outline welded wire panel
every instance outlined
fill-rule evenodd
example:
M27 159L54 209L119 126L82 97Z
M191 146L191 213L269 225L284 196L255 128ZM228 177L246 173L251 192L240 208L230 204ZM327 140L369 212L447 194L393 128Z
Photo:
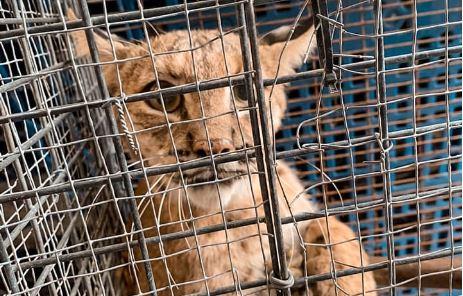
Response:
M40 192L41 188L57 188L74 180L102 174L104 167L96 152L99 145L94 139L98 135L103 134L106 123L100 110L70 112L54 115L48 113L52 108L99 99L93 71L72 68L71 42L64 34L47 34L36 36L17 36L0 42L0 108L3 121L1 129L0 189L2 200L0 215L1 219L2 253L0 293L76 295L85 290L97 294L104 290L111 291L116 284L109 275L95 274L96 270L106 269L115 259L106 256L89 258L78 262L60 262L34 267L35 261L87 249L100 243L92 241L110 233L117 226L112 219L114 212L106 202L111 190L106 186L84 190L69 185L71 190ZM62 8L58 5L37 1L3 1L0 5L1 31L27 28L63 20ZM43 111L43 116L33 118L9 120L24 113ZM80 78L80 84L75 83Z
M461 270L461 1L257 1L200 1L188 3L173 1L17 1L0 2L0 154L0 275L0 293L18 295L139 295L228 294L304 294L327 295L360 293L445 295L461 293L457 275ZM316 29L298 39L299 32L289 30L293 26L307 24L311 9L317 9ZM263 34L284 25L289 31L274 48ZM290 67L299 67L297 75Z

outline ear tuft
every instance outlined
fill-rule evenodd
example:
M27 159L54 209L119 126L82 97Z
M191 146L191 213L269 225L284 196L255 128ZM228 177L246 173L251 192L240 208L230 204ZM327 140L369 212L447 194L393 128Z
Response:
M260 39L260 44L265 44L270 45L281 42L286 42L290 36L293 25L285 25L287 26L282 26L267 33L263 35ZM302 35L308 31L313 27L313 17L311 16L299 22L294 29L294 31L291 36L291 40L298 39Z
M264 35L260 40L260 45L263 47L262 50L266 55L270 53L272 59L277 63L281 60L280 68L283 72L280 74L289 74L303 64L305 56L309 55L316 47L315 29L313 23L313 18L309 17L299 22L293 30L293 25L283 26L278 28Z

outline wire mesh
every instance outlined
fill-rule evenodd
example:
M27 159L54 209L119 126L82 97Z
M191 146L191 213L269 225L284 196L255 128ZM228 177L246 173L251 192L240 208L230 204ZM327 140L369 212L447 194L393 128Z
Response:
M191 3L172 1L61 1L9 0L0 3L0 212L1 262L0 293L16 295L237 294L352 294L372 293L410 295L461 294L461 99L462 87L461 28L461 0L432 1L200 1ZM307 10L315 12L315 32L306 40L303 54L308 60L295 74L288 69L289 35L282 39L279 53L271 57L259 36L273 29L303 23L309 19ZM354 236L337 237L330 226L321 238L310 240L314 225L332 224L341 221L351 228ZM350 265L340 256L350 247L349 257L360 257L358 264ZM347 289L344 280L363 283L356 291ZM317 40L317 52L305 52L310 40ZM226 125L233 129L233 144L227 143ZM287 108L280 106L284 85L287 95ZM366 285L374 271L377 287ZM221 107L220 98L230 97L229 106ZM70 20L69 6L80 16ZM178 32L170 40L164 32ZM363 260L361 248L371 257ZM181 63L168 59L181 56ZM317 261L322 252L326 261Z

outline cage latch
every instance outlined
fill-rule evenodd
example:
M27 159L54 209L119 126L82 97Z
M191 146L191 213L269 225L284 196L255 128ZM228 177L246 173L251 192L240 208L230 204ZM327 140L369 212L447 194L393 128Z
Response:
M279 278L276 278L273 271L270 272L269 279L271 284L273 288L280 290L282 290L290 288L293 286L295 281L293 276L291 272L288 269L288 274L289 274L288 278L284 280Z
M336 86L337 78L335 72L333 71L334 72L327 73L325 74L324 81L325 86L328 86L330 93L334 93L338 92L338 88Z
M328 14L327 4L325 0L312 0L311 2L314 18L314 25L316 29L317 27L316 34L317 44L318 50L319 60L325 70L324 83L325 86L328 86L330 93L339 92L336 86L337 78L334 72L333 51L332 47L332 43L330 31L330 24Z

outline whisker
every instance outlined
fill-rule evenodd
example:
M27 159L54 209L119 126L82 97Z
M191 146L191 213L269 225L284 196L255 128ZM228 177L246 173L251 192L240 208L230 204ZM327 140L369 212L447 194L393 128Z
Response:
M182 229L182 231L186 231L185 230L183 223L184 223L183 221L185 218L185 214L183 208L183 199L181 196L181 192L179 189L178 199L179 205L179 209L178 207L180 225ZM184 237L185 241L189 249L191 249L191 245L190 245L187 237ZM187 223L186 225L188 228L189 231L189 227Z
M148 190L145 194L144 196L139 203L137 207L137 208L140 212L140 208L142 208L142 210L140 213L140 215L144 215L143 214L146 209L146 207L148 204L147 205L143 205L146 200L149 200L151 197L152 196L146 193L152 193L154 188L155 189L157 189L156 190L161 187L164 183L164 181L157 186L160 181L163 180L166 175L161 175L156 181ZM157 187L155 188L153 187ZM142 207L143 206L143 209Z
M151 198L151 196L146 193L151 192L152 192L152 188L150 188L145 194L140 201L137 206L137 210L139 211L140 216L143 216L149 204L149 202ZM134 228L134 224L132 223L131 227L130 240L133 240L134 233L135 229ZM155 184L156 184L161 181L164 177L166 175L162 175L156 180ZM144 205L145 201L149 201L145 204L147 205ZM162 186L162 183L159 185Z
M167 175L165 174L163 175L161 175L161 177L157 179L153 185L149 188L149 192L154 192L154 189L157 189L155 190L159 189L160 186L157 186L160 180L164 178ZM164 182L161 184L160 184L161 186Z
M145 197L143 197L138 207L139 210L141 206L145 201L147 201L146 205L143 205L143 207L141 211L140 212L140 216L143 216L145 213L149 205L152 204L153 208L153 212L155 208L153 204L151 192L152 193L155 188L157 190L153 192L156 193L156 191L164 185L165 181L166 180L164 180L157 186L156 186L158 182L159 183L162 178L163 180L166 175L162 175L149 190L148 192L150 193L149 195L145 195ZM153 214L154 216L154 211Z
M164 201L167 195L168 195L168 191L167 191L170 185L173 178L173 174L172 173L168 181L166 186L165 191L162 196L159 208L157 220L158 225L160 225L161 215L162 217L162 211L164 203Z
M172 202L169 200L168 205L169 221L173 221L171 209ZM173 176L174 176L178 173L174 173Z

